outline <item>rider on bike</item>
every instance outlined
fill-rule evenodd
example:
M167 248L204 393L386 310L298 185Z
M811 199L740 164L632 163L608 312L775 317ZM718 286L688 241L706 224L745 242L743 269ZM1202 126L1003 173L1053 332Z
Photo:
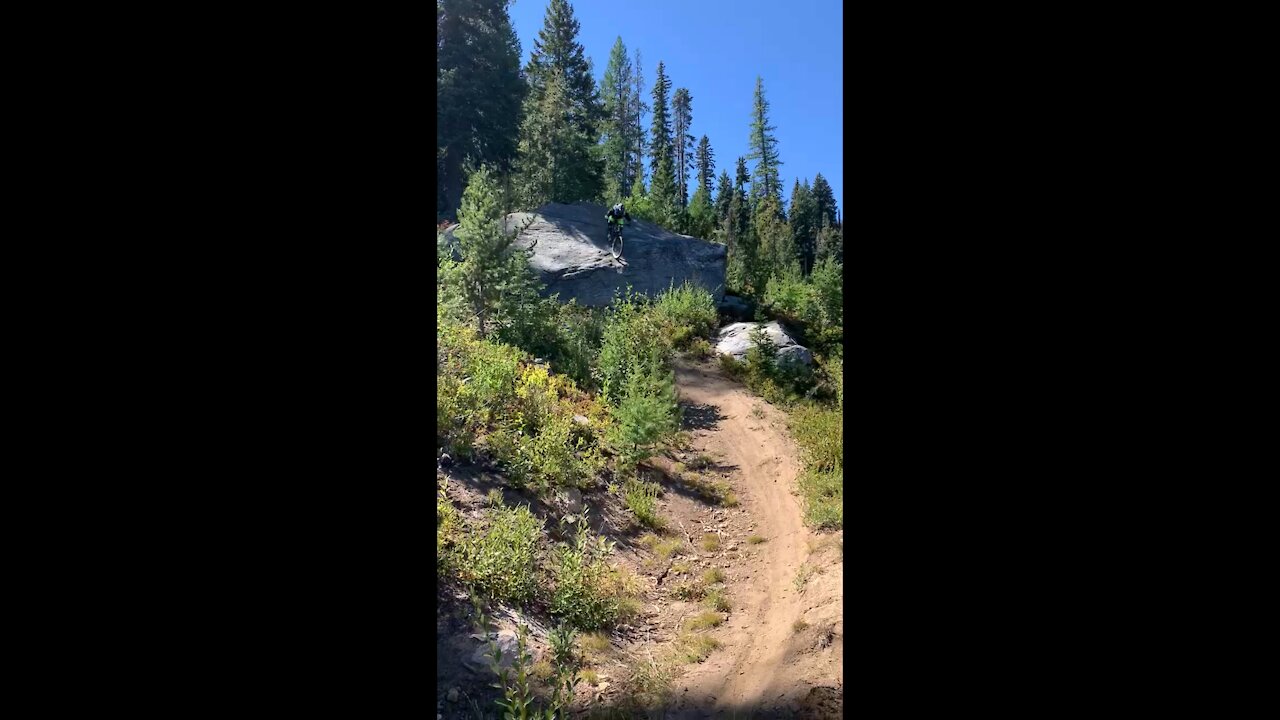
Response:
M614 205L606 214L606 220L609 226L611 236L615 230L614 224L617 223L619 232L624 219L628 224L633 220L625 209L624 205L621 202Z

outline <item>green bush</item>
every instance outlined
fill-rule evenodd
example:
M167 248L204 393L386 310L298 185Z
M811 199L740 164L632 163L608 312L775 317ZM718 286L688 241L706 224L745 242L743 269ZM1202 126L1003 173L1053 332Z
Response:
M514 508L506 507L495 508L488 513L488 528L482 533L473 528L471 532L464 533L450 559L450 566L463 584L472 585L492 599L520 603L532 599L535 588L535 552L543 526L542 521L531 514L527 505Z
M631 510L637 519L642 525L657 530L661 529L666 525L657 513L657 505L656 500L661 489L656 484L634 480L629 480L624 486L624 500L627 508Z
M590 538L585 528L580 527L575 542L558 548L554 570L554 587L550 608L552 614L564 620L568 625L581 630L592 630L614 622L618 618L620 602L624 595L620 573L606 561L613 547L601 538Z
M627 389L614 414L616 424L610 438L624 472L632 469L650 455L654 446L676 431L679 423L677 402L673 376L655 365L642 372L633 372L628 381Z
M800 446L805 455L806 465L820 471L842 470L843 464L843 414L839 409L827 408L807 403L793 409L789 417L789 425L792 435Z
M616 298L610 307L603 327L601 345L595 372L598 388L609 403L616 404L625 392L631 375L655 367L664 367L673 352L670 335L658 314L647 305L642 297L632 294L623 294Z
M798 484L805 499L805 520L815 529L841 529L843 522L843 471L822 472L810 469L800 476Z
M678 288L673 287L660 295L654 306L654 311L661 320L672 346L679 349L684 349L696 338L710 339L715 331L718 323L718 315L712 294L706 290L687 281Z
M460 514L447 496L447 483L438 486L437 497L437 571L439 576L448 576L451 572L452 549L458 541L463 525Z

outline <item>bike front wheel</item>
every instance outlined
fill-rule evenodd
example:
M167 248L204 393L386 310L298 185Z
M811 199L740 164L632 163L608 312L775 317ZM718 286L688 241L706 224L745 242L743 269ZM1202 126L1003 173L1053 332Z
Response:
M623 242L621 234L620 233L613 236L611 242L611 254L614 259L618 259L622 256Z

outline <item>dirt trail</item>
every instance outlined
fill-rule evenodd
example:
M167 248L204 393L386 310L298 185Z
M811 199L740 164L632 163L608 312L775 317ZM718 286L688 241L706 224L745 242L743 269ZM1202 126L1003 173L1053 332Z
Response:
M677 381L683 401L717 408L721 417L714 426L694 437L694 447L736 468L730 479L765 543L754 545L729 572L734 605L730 620L714 634L724 645L702 664L693 667L677 682L677 717L704 717L731 713L787 716L798 710L804 717L820 717L826 708L808 707L814 687L837 691L842 685L842 624L837 624L842 608L840 581L843 563L832 563L834 552L810 560L815 536L803 523L800 499L793 494L796 476L802 468L797 447L786 433L784 414L721 373L715 365L676 362ZM803 595L794 582L804 562L825 568L819 582L806 582ZM809 633L797 631L795 622L807 617L817 629ZM832 626L841 638L833 642Z

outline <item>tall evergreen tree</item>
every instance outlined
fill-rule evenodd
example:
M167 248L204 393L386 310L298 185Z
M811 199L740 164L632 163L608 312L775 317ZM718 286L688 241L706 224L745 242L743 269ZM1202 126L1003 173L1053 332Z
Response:
M768 117L769 104L764 95L762 78L758 76L755 91L749 140L750 151L746 158L757 161L752 176L753 180L752 195L756 203L767 197L774 199L777 213L781 216L781 185L779 175L779 168L782 164L779 158L776 138L772 133L776 128L769 124Z
M818 208L819 219L825 219L830 225L834 226L838 223L837 212L838 212L831 186L819 172L815 177L812 188L812 192Z
M507 11L510 0L437 0L437 156L440 173L437 194L439 216L456 219L464 188L464 163L487 164L502 172L508 171L515 157L525 86L520 67L520 46Z
M737 231L741 237L748 233L751 214L751 209L747 189L747 183L750 179L744 158L738 157L735 175L735 197L739 200L733 215Z
M505 231L499 184L486 167L482 166L472 174L459 211L460 226L454 233L456 244L451 253L458 261L448 260L441 262L442 288L458 295L469 316L474 319L479 335L484 337L508 324L521 305L536 301L536 278L528 263L528 252L515 243L520 231Z
M570 127L559 140L570 145L561 149L564 154L558 160L557 179L551 200L562 202L596 199L601 195L603 170L596 147L600 135L598 125L604 116L589 63L577 38L580 27L567 0L551 0L526 70L530 93L525 105L526 113L555 111ZM563 114L553 110L545 100L553 82L562 85ZM522 172L540 174L534 164L547 161L542 156L521 156ZM535 147L544 141L521 134L521 147ZM536 194L536 184L530 195Z
M656 173L660 162L663 157L670 157L671 149L671 122L668 106L667 95L670 85L669 80L665 74L664 64L660 61L657 67L657 74L655 84L651 92L653 100L651 116L651 126L649 147L650 153L650 169L652 173Z
M650 149L652 175L649 196L656 222L671 228L677 219L678 201L676 175L673 161L670 117L668 111L667 94L670 84L665 74L664 64L660 61L657 68L657 78L652 91L653 103Z
M711 201L711 194L706 184L699 183L688 208L688 223L685 228L684 233L700 238L709 239L713 237L715 226L715 216Z
M590 147L570 121L565 83L562 73L553 70L544 83L536 105L532 102L533 95L528 103L520 134L519 159L520 196L527 207L536 207L550 201L569 202L580 199L591 190L583 184L582 166L590 162Z
M794 241L800 258L802 272L807 274L811 272L815 261L816 249L816 238L818 230L818 208L807 180L802 185L798 179L792 190L789 220L792 228Z
M732 182L727 172L722 170L719 180L714 205L717 222L723 230L726 226L726 220L729 216L729 207L732 200L733 192Z
M714 172L714 155L707 136L703 135L700 140L695 155L696 168L697 172L696 177L698 182L708 188L712 188L715 181Z
M831 225L826 217L822 217L822 226L818 233L817 240L816 257L818 262L828 261L828 260L843 264L843 236L842 229Z
M632 166L635 144L632 137L635 127L632 118L633 109L632 102L633 82L631 62L620 35L613 45L602 82L602 94L605 119L602 125L602 150L605 174L604 183L604 195L607 200L624 197L630 194L631 183L634 173Z
M631 184L643 185L645 176L644 161L647 146L643 122L644 113L649 111L649 105L644 100L643 78L641 52L637 47L632 71L634 83L631 99L632 121L634 125L632 138L635 145L633 158Z
M675 166L678 198L681 207L687 207L690 172L694 167L694 156L693 152L694 140L690 130L692 119L692 97L687 88L678 88L675 92L672 105L674 129L673 150L673 162Z

